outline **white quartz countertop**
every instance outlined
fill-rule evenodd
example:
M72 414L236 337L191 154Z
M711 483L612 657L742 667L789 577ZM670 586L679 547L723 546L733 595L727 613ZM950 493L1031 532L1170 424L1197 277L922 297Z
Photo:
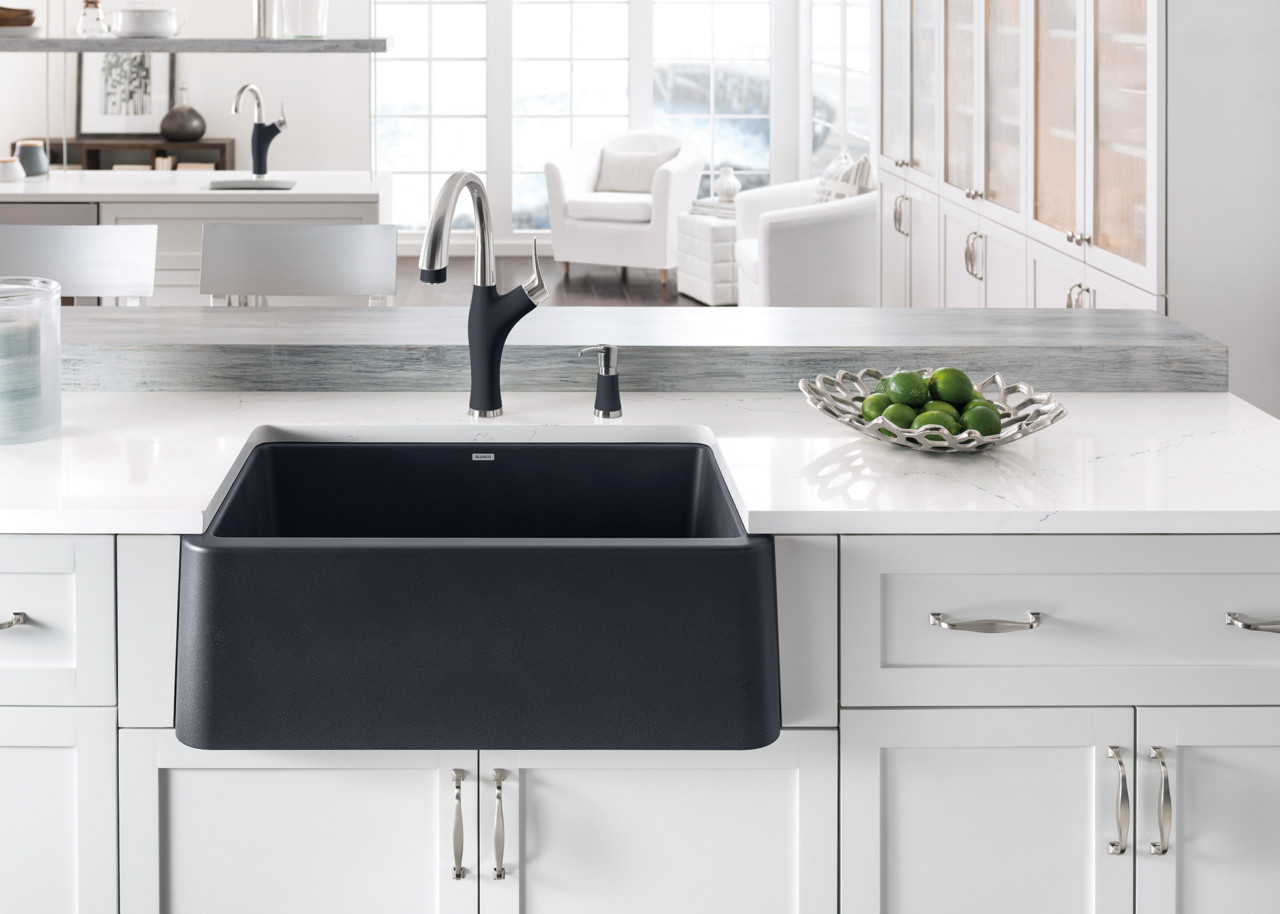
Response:
M390 189L390 176L362 171L322 171L271 172L270 178L296 180L298 185L288 191L210 191L207 186L214 180L253 178L250 171L120 171L100 170L60 172L55 167L47 177L28 178L20 182L0 183L0 203L104 202L109 203L142 202L375 202Z
M863 439L809 408L799 393L677 394L624 393L624 417L607 425L702 425L713 431L751 532L785 534L892 533L1280 533L1280 422L1228 393L1058 394L1070 413L1064 421L1030 438L985 453L953 456L920 454ZM534 441L545 426L594 425L590 392L506 393L506 417L475 421L465 417L466 393L65 393L63 429L46 441L0 447L0 533L198 533L206 527L211 501L251 432L259 426L332 426L339 435L358 437L360 427L448 425L484 441L497 429Z

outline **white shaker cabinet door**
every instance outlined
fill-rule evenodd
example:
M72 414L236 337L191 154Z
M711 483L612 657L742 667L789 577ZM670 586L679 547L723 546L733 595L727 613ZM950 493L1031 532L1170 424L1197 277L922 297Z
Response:
M980 217L972 210L943 201L940 205L941 243L941 262L943 305L946 309L984 308L983 268Z
M480 889L483 914L708 914L833 914L836 910L837 780L836 730L790 730L767 748L745 752L649 751L482 751ZM502 879L495 879L497 834L501 834ZM501 775L501 814L493 774Z
M117 910L116 808L116 716L112 708L0 708L0 850L0 911L27 914L114 914Z
M1027 240L1024 235L984 217L977 247L980 254L979 261L982 267L985 306L989 309L1022 309L1028 307L1027 272Z
M846 711L841 714L841 914L1028 914L1131 914L1133 902L1132 790L1133 786L1133 711L1129 709L1074 709ZM1119 825L1121 761L1129 812L1124 829ZM1109 844L1121 841L1122 831L1128 831L1124 854L1111 854ZM1119 761L1108 756L1109 746L1118 749Z
M908 237L908 273L909 305L913 308L937 308L941 306L940 286L939 237L939 198L936 194L908 185L904 220Z
M1079 260L1033 240L1027 240L1027 250L1028 287L1031 298L1029 306L1039 309L1055 310L1085 307L1089 304L1087 293L1083 293L1085 273L1084 264Z
M1137 914L1273 914L1280 896L1280 728L1280 708L1138 708L1137 880L1138 892ZM1168 811L1167 841L1161 831L1161 809ZM1164 765L1151 755L1153 746L1160 751ZM1150 852L1151 844L1168 850L1162 854ZM1280 639L1264 632L1256 637Z
M477 914L476 751L200 751L179 744L172 730L122 730L120 736L121 908L130 914L282 914L346 914L357 911L403 914ZM461 824L463 878L453 879L455 830ZM454 786L453 769L464 773L460 788Z

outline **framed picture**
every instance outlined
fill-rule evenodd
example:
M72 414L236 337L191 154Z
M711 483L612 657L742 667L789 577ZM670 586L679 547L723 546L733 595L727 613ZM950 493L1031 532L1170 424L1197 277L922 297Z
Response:
M160 122L173 104L174 92L173 54L146 52L89 52L78 54L77 77L77 135L81 137L127 137L160 135Z

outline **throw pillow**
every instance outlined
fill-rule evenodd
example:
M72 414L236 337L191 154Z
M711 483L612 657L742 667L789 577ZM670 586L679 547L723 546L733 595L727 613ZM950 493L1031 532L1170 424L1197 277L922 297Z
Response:
M819 203L856 196L869 190L871 186L871 165L868 156L864 155L855 162L847 152L842 152L833 162L828 165L819 179L815 193L815 202Z
M679 148L655 152L616 152L604 147L601 153L601 162L596 191L601 192L608 191L638 193L647 193L651 192L654 175L659 168L678 154Z

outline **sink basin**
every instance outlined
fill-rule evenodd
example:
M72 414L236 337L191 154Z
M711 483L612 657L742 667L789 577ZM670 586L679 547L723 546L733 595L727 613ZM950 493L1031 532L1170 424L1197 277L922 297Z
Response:
M691 441L501 442L281 442L259 443L247 456L204 535L182 537L176 721L179 741L203 749L751 749L774 742L780 726L776 606L772 538L746 534L711 446Z

